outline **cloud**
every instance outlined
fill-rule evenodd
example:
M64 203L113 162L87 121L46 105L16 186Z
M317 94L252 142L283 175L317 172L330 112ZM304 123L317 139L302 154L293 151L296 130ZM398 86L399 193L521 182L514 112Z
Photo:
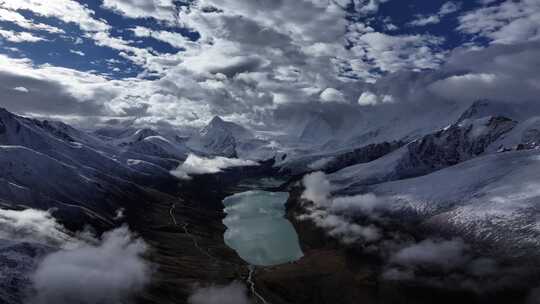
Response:
M318 227L323 228L327 234L338 239L345 244L353 244L360 241L365 242L371 242L379 240L382 236L382 231L374 225L370 224L365 226L354 223L342 216L335 215L323 210L311 210L306 214L300 215L297 220L310 220Z
M364 63L374 68L380 69L383 72L396 72L402 70L415 70L434 69L440 66L444 61L446 54L438 48L445 40L440 37L429 35L391 35L370 30L361 29L358 31L351 31L346 35L353 44L351 51L357 55L369 59Z
M32 277L33 288L36 294L31 298L30 303L37 304L53 303L64 304L79 303L83 304L118 303L122 302L132 294L141 290L150 281L151 268L145 261L142 256L147 250L146 244L141 239L136 239L126 227L122 227L104 234L100 242L94 245L86 244L70 250L61 250L48 255L41 261Z
M333 198L332 202L331 211L347 214L345 213L362 213L367 215L371 215L378 212L382 212L389 208L391 200L379 197L371 193L367 194L363 194L352 196L345 196L337 197Z
M426 15L418 15L416 19L408 23L409 25L414 26L425 26L431 24L436 24L441 22L442 18L448 15L456 12L461 9L461 3L460 3L450 1L443 4L437 14L425 16Z
M195 46L196 44L186 37L179 33L167 31L159 31L153 30L147 27L138 26L130 30L135 34L136 37L150 37L163 42L167 43L175 48L184 49L190 48Z
M461 32L479 37L488 38L493 44L510 44L540 40L540 3L535 0L526 0L522 1L504 1L497 4L479 8L468 12L459 18L459 25L457 29Z
M367 204L375 204L368 200L376 200L374 196L369 195L353 197L331 197L331 191L332 187L325 174L321 172L316 172L306 175L303 179L303 184L305 188L301 198L313 202L314 206L308 207L306 213L298 217L299 220L310 220L317 226L323 228L329 235L337 238L346 244L352 244L359 241L370 242L379 240L382 236L382 231L374 225L361 225L356 223L346 216L354 216L354 210L350 208L351 205L365 201L364 210L368 209ZM376 207L370 206L370 210ZM355 206L355 209L362 209Z
M81 56L85 56L85 53L81 51L75 50L70 49L69 52L73 54L75 54Z
M446 271L448 271L465 264L469 259L466 254L468 248L462 239L442 240L434 240L428 239L402 249L397 252L391 257L390 262L399 265L411 267L440 268Z
M181 179L191 179L191 175L197 175L218 173L227 168L249 166L256 166L260 165L256 162L248 160L236 159L221 157L210 158L200 157L194 154L189 154L186 160L176 169L170 172L171 174Z
M15 11L22 10L26 10L43 17L55 17L67 23L75 23L82 29L85 31L106 31L110 29L110 27L105 21L94 18L94 11L75 1L71 0L57 0L43 5L42 1L38 0L2 0L2 8Z
M379 96L369 91L365 91L367 92L363 92L360 96L358 100L358 104L362 106L372 106L380 104L391 103L395 101L392 95L387 95Z
M4 239L38 243L57 247L72 246L76 245L80 242L55 219L49 211L44 211L32 209L20 210L22 211L0 209L0 239Z
M21 86L20 87L16 87L12 89L14 90L22 93L27 93L30 91L26 88Z
M247 296L247 290L244 284L238 282L234 282L230 284L225 286L212 286L203 288L199 288L195 290L188 300L188 304L248 304L252 303Z
M330 102L343 103L347 103L347 101L343 93L333 88L327 88L320 94L320 98L322 102Z
M36 23L15 11L0 8L0 20L11 22L22 28L29 30L34 30L45 31L51 33L65 33L62 29L46 24L42 23Z
M25 42L30 43L42 41L45 41L46 39L35 35L29 32L18 32L7 30L1 30L0 28L0 37L2 37L10 42L19 43Z
M176 6L173 0L144 1L136 0L104 0L102 5L103 7L114 11L124 16L132 18L152 18L163 21L174 22L177 17L177 11Z
M330 183L323 172L317 172L305 175L302 182L306 190L302 194L302 198L314 202L318 206L327 206L330 202L331 192L332 188Z

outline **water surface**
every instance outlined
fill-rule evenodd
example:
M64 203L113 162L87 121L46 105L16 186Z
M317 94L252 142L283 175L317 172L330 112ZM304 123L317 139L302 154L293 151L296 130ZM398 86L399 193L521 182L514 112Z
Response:
M284 192L249 191L233 195L224 200L225 211L227 215L223 222L227 227L224 237L226 244L237 252L241 258L252 265L265 266L278 265L297 260L303 256L296 231L290 222L284 217L285 211L285 204L288 198L288 193Z

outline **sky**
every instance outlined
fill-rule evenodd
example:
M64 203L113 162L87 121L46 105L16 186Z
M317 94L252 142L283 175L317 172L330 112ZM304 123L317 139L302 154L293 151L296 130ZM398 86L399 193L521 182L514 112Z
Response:
M130 125L162 127L201 127L215 115L259 129L272 129L299 113L332 110L339 116L343 113L360 113L378 107L412 107L416 104L436 106L438 102L470 103L479 97L516 102L535 101L540 90L540 0L482 0L453 1L437 0L49 0L0 0L0 106L17 113L40 118L57 119L83 127Z

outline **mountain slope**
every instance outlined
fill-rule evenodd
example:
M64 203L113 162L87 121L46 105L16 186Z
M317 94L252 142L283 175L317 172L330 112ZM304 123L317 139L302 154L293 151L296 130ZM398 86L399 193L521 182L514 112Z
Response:
M241 126L234 123L225 121L218 116L215 116L206 127L205 127L188 141L188 146L197 151L211 155L218 156L222 156L232 158L237 157L237 150L236 150L238 141L252 138L253 134Z

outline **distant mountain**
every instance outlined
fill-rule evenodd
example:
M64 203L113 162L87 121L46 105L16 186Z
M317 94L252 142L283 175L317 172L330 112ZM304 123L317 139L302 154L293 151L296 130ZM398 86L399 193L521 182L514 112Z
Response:
M121 148L124 153L128 154L132 153L155 157L169 159L185 160L190 151L186 146L184 141L178 139L180 137L167 138L156 131L148 128L141 129L130 129L123 132L105 133L115 137L106 137L101 135L102 139L115 146ZM97 134L104 134L104 132L102 131Z
M307 123L302 132L300 136L300 140L307 142L323 144L327 142L335 133L335 131L332 127L330 123L326 121L323 117L317 115L310 119Z
M237 157L237 145L239 141L253 138L253 134L243 127L232 122L225 121L217 115L199 132L188 141L188 146L201 152L211 155L217 155L232 158Z

